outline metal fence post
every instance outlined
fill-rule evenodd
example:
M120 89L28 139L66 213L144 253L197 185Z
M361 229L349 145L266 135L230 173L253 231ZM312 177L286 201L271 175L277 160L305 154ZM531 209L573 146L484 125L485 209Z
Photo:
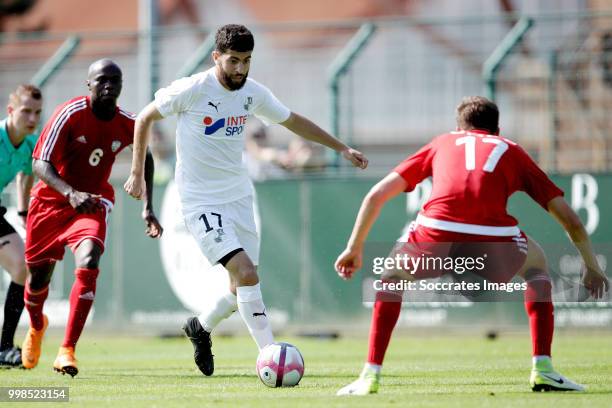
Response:
M556 153L557 149L557 138L558 114L556 102L557 102L557 89L556 89L558 61L558 52L554 49L549 55L548 61L549 65L548 92L548 105L550 122L549 125L548 156L545 165L546 170L551 171L556 171L557 169Z
M40 88L44 87L46 83L74 53L80 44L80 37L75 35L68 37L55 52L38 70L33 76L30 81L30 83Z
M159 41L157 28L158 22L158 8L156 0L140 0L139 5L139 25L140 29L139 36L139 48L141 81L140 106L144 106L149 103L158 87L159 81L158 41Z
M497 75L503 63L511 52L522 40L527 32L534 25L534 19L527 17L521 17L518 21L498 45L487 59L483 65L482 74L485 85L485 94L491 101L495 101L496 97L496 89Z
M376 28L374 24L368 22L363 24L356 33L343 48L329 66L328 71L328 84L330 92L330 111L331 131L332 135L339 137L340 129L339 94L340 89L339 84L341 77L345 75L354 60L365 47L374 33ZM332 162L334 167L339 167L339 154L335 152Z
M183 65L179 70L177 74L177 78L187 77L193 75L198 69L210 56L215 47L215 32L209 34L206 38L197 49L193 52L189 58Z

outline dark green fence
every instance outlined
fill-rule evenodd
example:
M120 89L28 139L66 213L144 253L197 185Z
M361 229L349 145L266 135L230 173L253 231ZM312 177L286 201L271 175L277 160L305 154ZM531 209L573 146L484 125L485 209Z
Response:
M344 247L362 198L377 180L361 179L309 179L265 182L256 184L262 229L260 272L265 301L271 312L283 317L280 321L296 324L314 324L319 323L345 325L355 321L366 321L370 312L362 299L362 278L347 282L338 278L333 268L333 262ZM173 246L176 253L170 261L197 274L207 268L196 260L186 261L197 249L189 239L182 242L175 238L177 231L186 236L181 222L166 224L166 235L161 242L145 237L140 214L140 203L130 199L118 189L117 205L111 219L107 249L102 262L94 318L98 323L127 327L133 324L175 326L190 312L184 307L190 303L173 291L167 273L160 255L160 244ZM611 256L612 226L608 220L606 210L612 206L612 174L558 176L553 178L566 192L566 199L575 207L589 228L603 266ZM522 229L542 243L548 253L556 285L577 281L580 268L576 252L559 226L538 206L521 192L511 199L510 212L520 220ZM413 310L403 314L406 323L431 325L444 324L463 324L475 321L483 323L515 324L523 321L522 302L489 304L416 304L408 307ZM370 241L390 246L399 235L407 221L414 218L419 198L407 199L404 195L389 202L371 233ZM556 295L558 323L568 325L578 324L610 327L612 323L612 309L609 302L589 303L563 303L571 298ZM73 259L68 252L65 261L57 266L48 306L52 321L62 322L72 281ZM199 281L186 277L181 284L199 296L198 286L202 286L202 297L215 286L205 280ZM165 189L158 187L155 195L159 213ZM3 294L6 282L5 274L2 289ZM191 242L192 248L183 242Z

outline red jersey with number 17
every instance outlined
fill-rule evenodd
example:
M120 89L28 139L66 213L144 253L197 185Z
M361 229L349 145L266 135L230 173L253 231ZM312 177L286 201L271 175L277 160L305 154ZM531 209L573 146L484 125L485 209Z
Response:
M76 190L100 195L114 203L114 191L108 180L117 154L123 149L133 143L134 115L118 107L113 118L107 121L97 118L92 111L90 98L85 96L72 99L57 108L45 126L39 138L33 153L33 158L50 162L58 172L61 178ZM61 194L40 180L32 191L32 195L42 200L67 200Z
M506 212L508 198L516 191L524 191L545 210L549 201L557 196L563 196L563 191L558 188L519 145L502 137L488 134L484 131L472 130L447 133L439 136L403 162L393 170L408 182L406 192L412 191L418 183L431 175L433 187L430 198L424 205L416 222L429 227L445 230L483 235L515 235L517 220Z

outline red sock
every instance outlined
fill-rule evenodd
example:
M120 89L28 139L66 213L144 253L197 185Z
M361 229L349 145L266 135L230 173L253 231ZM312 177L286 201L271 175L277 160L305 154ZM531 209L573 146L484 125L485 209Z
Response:
M541 279L532 280L528 278L527 283L527 288L524 294L525 300L525 308L529 318L529 322L532 340L532 353L534 356L538 355L551 356L551 350L554 328L554 311L551 292L552 286L547 274L539 275Z
M93 269L77 268L75 271L76 278L70 294L70 310L63 344L62 347L75 347L78 340L81 334L95 297L96 285L96 280L99 273L99 269Z
M376 295L376 301L374 305L370 332L367 362L371 364L382 365L385 353L389 344L393 329L396 324L400 314L402 298L400 294L384 292L378 292Z
M30 320L30 327L40 331L44 327L43 310L44 303L48 295L49 289L48 285L42 289L34 290L30 288L29 279L26 283L24 293L24 299L25 307L29 314Z

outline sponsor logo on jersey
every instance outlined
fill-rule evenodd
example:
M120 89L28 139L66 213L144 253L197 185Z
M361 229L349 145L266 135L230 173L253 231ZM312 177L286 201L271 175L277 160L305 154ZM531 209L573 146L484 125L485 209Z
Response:
M120 147L121 146L121 142L117 140L116 140L112 142L111 149L113 153L117 151Z
M78 142L86 144L87 142L86 136L82 135L80 136L76 139Z
M222 118L215 121L209 116L206 116L203 121L204 125L206 125L205 130L205 134L207 135L211 135L218 131L221 128L225 126L225 118Z
M225 135L228 136L240 135L244 130L248 117L248 115L243 115L239 116L232 116L225 118L221 118L215 121L211 116L207 116L203 119L203 123L205 126L205 135L211 135L217 132L221 128L225 127Z

